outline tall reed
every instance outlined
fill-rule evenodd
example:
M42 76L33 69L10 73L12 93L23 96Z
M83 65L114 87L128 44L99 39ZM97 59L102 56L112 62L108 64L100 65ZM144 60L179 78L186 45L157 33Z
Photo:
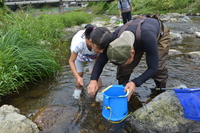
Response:
M23 11L19 11L18 13L5 14L1 16L0 21L0 95L5 95L9 93L16 92L20 87L24 87L27 82L32 82L40 80L46 77L51 76L61 69L61 65L58 61L56 56L60 56L59 46L67 44L60 41L63 33L63 29L75 25L79 25L83 23L87 23L92 21L93 15L87 13L77 12L73 12L62 14L50 14L52 15L45 14L37 16L34 16Z
M19 32L19 28L15 28L0 37L0 75L1 73L0 80L0 95L4 95L10 93L18 91L19 88L25 86L25 83L29 82L33 82L38 80L38 78L43 79L41 78L52 76L52 74L61 68L59 64L56 62L55 58L55 54L49 49L45 48L41 45L29 45L33 43L34 42L29 41L21 36L20 36Z

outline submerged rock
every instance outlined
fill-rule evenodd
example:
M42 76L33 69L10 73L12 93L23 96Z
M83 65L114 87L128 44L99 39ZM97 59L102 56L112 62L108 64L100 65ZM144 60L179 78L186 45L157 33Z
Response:
M53 106L48 106L44 107L38 111L35 115L33 119L33 123L34 121L38 126L41 131L46 131L44 132L52 131L58 129L63 129L65 128L61 126L63 126L67 127L67 125L71 123L73 121L77 119L79 119L78 116L78 110L75 109L71 107L59 105L51 105ZM61 127L63 128L58 128Z
M200 51L192 51L194 52L190 52L187 54L189 58L193 58L194 59L195 58L200 59Z

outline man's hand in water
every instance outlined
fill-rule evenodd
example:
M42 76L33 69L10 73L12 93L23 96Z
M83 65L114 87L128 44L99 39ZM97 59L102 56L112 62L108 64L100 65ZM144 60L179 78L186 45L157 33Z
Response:
M96 93L98 90L98 82L95 80L91 80L87 88L88 93L92 96L94 97Z

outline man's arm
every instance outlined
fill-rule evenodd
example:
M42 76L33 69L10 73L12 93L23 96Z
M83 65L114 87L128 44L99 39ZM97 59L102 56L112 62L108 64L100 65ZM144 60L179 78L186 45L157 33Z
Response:
M98 85L98 80L102 72L105 65L108 61L108 58L106 54L106 50L105 49L104 53L100 54L96 62L95 63L91 76L91 79L89 84L87 88L88 93L92 96L96 96L95 95L99 88Z
M90 80L94 80L98 81L98 79L100 76L106 63L108 62L108 58L106 54L106 50L101 54L99 55L97 60L96 61L94 66L93 69Z

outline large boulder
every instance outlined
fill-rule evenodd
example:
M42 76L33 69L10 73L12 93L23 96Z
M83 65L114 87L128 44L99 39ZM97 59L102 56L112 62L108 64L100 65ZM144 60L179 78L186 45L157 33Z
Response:
M168 133L166 132L173 133L178 132L185 133L200 132L200 122L195 121L184 118L184 114L182 105L180 104L179 100L176 96L175 92L173 91L166 91L156 97L150 102L141 108L135 111L127 120L136 131L140 133L164 133L162 132Z
M0 107L0 132L3 133L38 133L39 131L37 125L30 120L24 116L20 114L18 113L20 113L19 109L16 108L11 105L4 105Z

